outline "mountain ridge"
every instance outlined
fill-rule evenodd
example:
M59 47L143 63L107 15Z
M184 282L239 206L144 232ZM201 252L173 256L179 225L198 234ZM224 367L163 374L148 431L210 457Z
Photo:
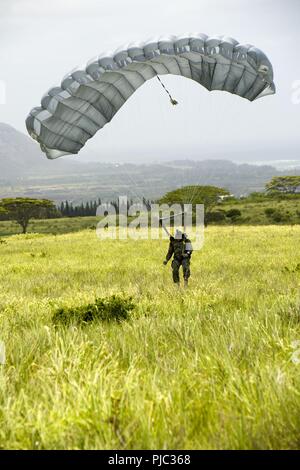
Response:
M109 199L124 195L136 199L143 196L150 198L156 198L168 191L182 186L195 184L220 186L227 188L236 195L246 194L250 192L263 190L266 183L274 176L285 174L300 174L300 168L287 171L279 171L270 165L256 165L243 162L237 163L227 159L205 159L201 160L179 159L173 161L130 163L89 162L71 157L63 157L57 160L48 160L41 151L38 145L27 136L6 123L0 123L0 197L15 196L47 197L58 202L67 199L79 202L95 199L99 197Z

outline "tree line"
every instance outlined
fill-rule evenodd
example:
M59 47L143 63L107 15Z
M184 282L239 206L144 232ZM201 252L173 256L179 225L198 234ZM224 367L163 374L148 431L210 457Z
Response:
M97 207L101 205L101 200L99 197L97 200L93 200L77 205L73 205L73 203L67 200L61 203L57 208L58 215L60 215L63 217L80 217L95 216L97 211ZM118 215L121 209L119 200L113 200L105 204L111 204L115 209ZM150 210L151 205L154 201L143 198L143 203L147 210ZM127 209L134 204L134 200L130 199L127 202Z
M96 216L97 207L101 204L101 200L99 197L98 200L90 201L77 205L73 205L73 203L67 200L63 202L57 207L57 211L59 212L62 217L77 217Z
M97 206L101 205L101 199L75 205L71 202L67 201L61 203L60 206L55 206L54 202L46 199L22 198L5 198L0 200L0 220L15 220L22 228L22 232L26 233L30 219L68 217L77 217L96 216ZM213 212L214 207L224 198L229 198L236 200L227 189L211 186L187 186L167 193L157 202L171 204L178 203L183 205L192 201L193 204L204 204L205 210L205 224L214 220L216 216L220 217L220 214ZM263 193L253 193L248 196L248 200L259 200L270 197L277 198L281 196L300 197L300 176L282 176L273 178L266 186L266 191ZM124 211L124 207L119 207L123 202L119 200L109 202L115 209L117 214ZM266 216L273 219L276 222L280 214L272 209L266 210ZM240 211L236 209L232 209L226 216L233 219L240 216ZM149 212L153 201L143 198L143 203ZM134 203L133 199L126 202L128 208Z

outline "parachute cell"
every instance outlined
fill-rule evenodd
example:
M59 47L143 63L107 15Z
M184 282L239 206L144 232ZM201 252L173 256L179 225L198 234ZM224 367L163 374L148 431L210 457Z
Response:
M77 154L87 141L112 118L133 93L148 80L158 75L170 74L183 76L199 83L209 91L216 90L226 91L252 101L275 92L272 65L264 53L250 44L242 45L232 38L223 36L217 37L209 37L203 34L195 33L177 37L173 36L159 38L142 43L131 44L112 53L105 53L88 63L85 70L74 70L62 80L61 86L50 89L42 99L41 106L33 108L26 120L26 126L31 137L38 141L49 159L53 159L68 154Z

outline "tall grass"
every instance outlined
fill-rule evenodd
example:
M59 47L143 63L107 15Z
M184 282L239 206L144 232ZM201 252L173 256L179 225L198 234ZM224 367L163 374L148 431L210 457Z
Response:
M300 273L295 268L299 262L300 227L274 227L211 227L207 228L204 249L193 254L191 282L188 290L176 290L172 285L170 267L161 266L167 247L167 241L99 241L92 230L59 236L43 235L12 236L0 245L0 339L6 344L6 365L0 365L0 448L20 449L109 449L158 448L263 449L300 448L300 364L293 360L294 340L300 340L300 300L299 289ZM75 307L118 292L132 296L137 306L131 318L125 322L93 322L85 326L55 326L51 320L56 309Z

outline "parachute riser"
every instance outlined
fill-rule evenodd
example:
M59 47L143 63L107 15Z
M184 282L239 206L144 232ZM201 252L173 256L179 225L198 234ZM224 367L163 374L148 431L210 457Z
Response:
M184 216L183 224L184 232L186 232L186 223L185 216L186 212L180 212L182 213L175 214L172 216L163 217L159 219L159 222L162 227L167 235L170 237L171 235L170 233L165 226L163 222L166 220L170 220L171 218L175 219L175 217L182 216Z
M178 101L174 99L171 95L169 91L165 86L157 74L157 78L163 88L168 95L170 100L171 104L175 106L178 105Z

